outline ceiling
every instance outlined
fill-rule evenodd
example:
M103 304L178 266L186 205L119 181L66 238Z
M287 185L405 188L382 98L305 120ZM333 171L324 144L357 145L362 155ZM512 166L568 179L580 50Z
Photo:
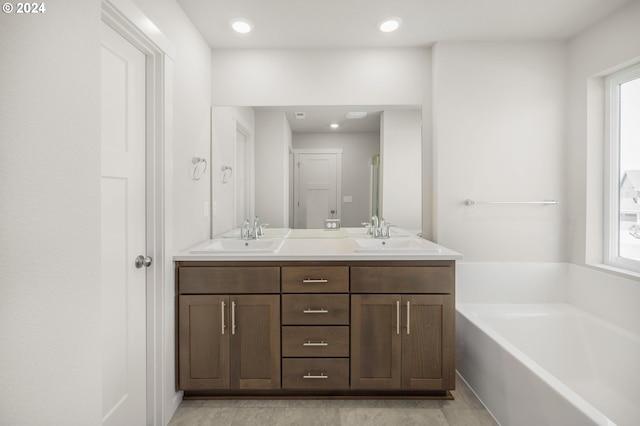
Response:
M211 47L217 49L358 48L395 47L428 47L439 41L506 41L563 40L571 37L633 0L176 0ZM277 108L285 112L293 132L362 132L379 131L379 115L382 108L348 107L305 107L293 106ZM383 18L396 15L402 19L402 27L393 33L381 33L376 26ZM236 34L230 27L229 21L234 18L243 18L253 22L254 30L248 34ZM368 118L347 121L344 116L349 111L369 111ZM299 111L306 112L306 120L295 120L294 113ZM337 131L327 128L332 121L342 125Z
M291 127L293 133L343 133L380 132L380 116L382 111L387 110L420 110L420 106L403 106L395 105L391 106L266 106L254 107L255 111L268 110L283 111ZM348 112L366 112L367 116L363 118L349 119L345 117ZM305 114L305 119L297 119L295 114L300 112ZM337 123L340 127L336 129L330 129L330 123Z
M438 41L500 41L561 40L569 38L633 0L177 0L191 20L212 48L345 48L368 47L426 47ZM376 25L387 16L399 16L403 25L394 33L380 33ZM254 24L254 30L248 34L237 34L230 29L229 22L232 18L246 18Z

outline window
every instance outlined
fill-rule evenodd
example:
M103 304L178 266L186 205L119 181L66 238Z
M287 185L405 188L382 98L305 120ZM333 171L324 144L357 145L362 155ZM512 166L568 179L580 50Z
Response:
M605 176L607 180L605 187L607 208L605 212L605 237L607 263L640 271L640 63L611 75L607 78L608 108L608 167Z

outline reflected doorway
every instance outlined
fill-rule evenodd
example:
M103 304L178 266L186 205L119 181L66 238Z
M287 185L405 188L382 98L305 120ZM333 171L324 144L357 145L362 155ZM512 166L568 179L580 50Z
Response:
M340 209L342 164L342 150L294 150L294 229L324 229L324 219L340 219L341 215Z

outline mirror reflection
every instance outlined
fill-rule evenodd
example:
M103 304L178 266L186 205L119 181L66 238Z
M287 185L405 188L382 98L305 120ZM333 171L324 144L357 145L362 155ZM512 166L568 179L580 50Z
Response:
M211 112L212 137L211 150L211 199L212 237L239 229L245 220L259 216L262 223L268 223L271 228L323 228L327 219L339 219L342 227L360 227L375 215L405 229L420 232L421 222L421 110L419 106L267 106L239 107L215 106Z

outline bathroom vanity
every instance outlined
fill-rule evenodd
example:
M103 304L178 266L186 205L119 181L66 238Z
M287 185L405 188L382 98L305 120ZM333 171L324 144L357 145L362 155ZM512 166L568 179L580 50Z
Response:
M455 358L454 337L455 261L462 258L459 254L429 242L412 237L402 243L392 243L364 249L349 236L340 238L337 234L320 234L314 238L307 232L283 238L276 249L243 251L238 247L207 253L207 243L176 257L176 384L186 397L267 395L272 396L310 395L343 396L374 395L414 395L446 398L455 386Z

